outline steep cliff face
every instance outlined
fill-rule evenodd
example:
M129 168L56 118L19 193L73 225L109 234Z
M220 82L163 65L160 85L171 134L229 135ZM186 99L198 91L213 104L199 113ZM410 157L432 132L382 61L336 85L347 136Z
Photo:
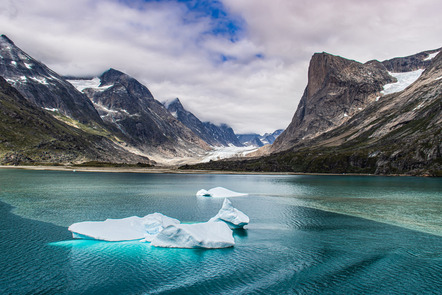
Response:
M222 161L198 165L192 168L250 171L282 171L324 173L348 173L395 174L442 176L442 53L431 56L429 65L416 80L403 89L399 86L398 91L378 97L375 101L370 102L354 114L348 115L347 120L338 126L309 139L293 141L291 147L282 151L276 152L264 157L238 161Z
M42 108L49 109L74 119L82 123L99 124L103 123L92 104L86 96L78 91L68 82L59 75L40 62L31 57L19 48L8 38L4 35L0 35L0 76L4 77L6 81L16 88L27 100Z
M190 157L198 155L203 153L210 148L206 143L178 120L159 102L155 100L148 88L143 85L133 78L128 75L114 69L110 69L104 73L99 77L100 83L97 87L84 89L83 91L91 100L105 122L113 126L123 134L129 143L150 156L163 158Z
M287 128L276 140L272 146L271 152L281 151L289 148L301 141L311 139L344 123L352 116L363 109L368 103L376 100L382 89L382 85L396 81L379 61L371 61L365 64L324 53L313 54L309 67L308 76L308 83L291 123Z
M178 98L166 104L167 109L182 123L196 134L207 143L212 146L227 146L231 145L238 146L242 146L235 134L232 128L225 124L218 126L209 122L202 122L193 114L185 109Z

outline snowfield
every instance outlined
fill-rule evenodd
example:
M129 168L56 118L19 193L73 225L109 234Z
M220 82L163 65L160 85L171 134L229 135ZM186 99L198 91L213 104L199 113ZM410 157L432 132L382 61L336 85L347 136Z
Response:
M384 85L383 87L383 91L381 91L381 95L385 95L402 91L417 80L420 76L424 70L423 69L419 69L419 70L409 72L399 73L395 73L389 72L389 74L397 79L397 82Z

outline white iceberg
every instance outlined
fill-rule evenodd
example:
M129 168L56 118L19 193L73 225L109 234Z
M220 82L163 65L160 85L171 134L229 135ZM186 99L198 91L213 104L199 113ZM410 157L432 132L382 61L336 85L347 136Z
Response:
M245 214L239 210L233 207L232 203L226 198L224 201L222 208L220 210L217 215L210 219L209 222L226 222L229 227L235 229L242 228L250 222L249 217Z
M168 226L162 231L152 240L151 245L158 247L181 248L207 248L211 249L216 248L222 248L231 247L235 244L232 231L226 223L222 222L203 222L205 223L185 224L176 224Z
M243 193L235 192L222 187L217 187L213 188L208 190L208 191L203 189L199 190L196 194L196 196L200 196L218 198L238 197L242 196L246 196L249 194Z
M125 241L146 239L146 241L150 241L165 228L173 224L180 224L179 220L166 216L160 213L154 213L141 217L134 216L121 219L107 219L104 221L90 221L75 223L69 226L68 230L71 231L74 238L84 238L108 241Z

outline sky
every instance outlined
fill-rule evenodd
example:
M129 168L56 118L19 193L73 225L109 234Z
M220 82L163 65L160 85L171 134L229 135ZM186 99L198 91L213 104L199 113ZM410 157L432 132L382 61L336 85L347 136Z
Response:
M216 124L227 123L238 133L263 133L286 128L290 122L306 86L309 61L314 52L326 52L362 62L374 59L383 60L442 47L440 18L442 0L314 0L147 0L0 0L0 34L5 34L23 50L62 75L97 76L111 67L129 74L148 87L157 100L166 101L178 97L184 106L203 121L210 121Z

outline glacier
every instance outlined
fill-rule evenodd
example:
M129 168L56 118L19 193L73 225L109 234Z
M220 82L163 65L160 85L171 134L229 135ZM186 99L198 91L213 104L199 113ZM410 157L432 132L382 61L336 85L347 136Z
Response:
M217 187L207 190L203 189L199 190L196 194L196 196L203 197L223 198L236 197L245 196L249 195L246 193L241 193L229 190L225 188L221 187Z
M206 248L210 249L219 248L225 248L234 246L235 244L232 231L226 223L222 222L202 222L204 223L184 224L177 224L169 226L162 231L152 240L151 244L157 247L180 248Z
M234 229L238 229L242 228L249 223L249 217L245 214L239 210L233 207L232 203L226 198L223 203L223 205L218 214L210 219L209 222L225 222L230 228Z

